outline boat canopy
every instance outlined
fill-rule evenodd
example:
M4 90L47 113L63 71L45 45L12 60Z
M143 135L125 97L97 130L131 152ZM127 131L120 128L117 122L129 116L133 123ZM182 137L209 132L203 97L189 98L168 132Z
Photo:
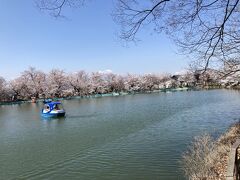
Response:
M45 103L46 106L47 104L50 108L50 110L54 109L55 106L61 104L61 102L48 102L50 103Z

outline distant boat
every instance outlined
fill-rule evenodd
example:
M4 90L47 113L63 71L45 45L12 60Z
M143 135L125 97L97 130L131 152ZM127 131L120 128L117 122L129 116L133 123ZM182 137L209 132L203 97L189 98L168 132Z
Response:
M119 96L121 94L114 92L113 91L112 96Z
M61 102L46 102L44 105L44 106L41 112L41 115L45 117L58 117L65 116L65 110L64 110L62 105Z

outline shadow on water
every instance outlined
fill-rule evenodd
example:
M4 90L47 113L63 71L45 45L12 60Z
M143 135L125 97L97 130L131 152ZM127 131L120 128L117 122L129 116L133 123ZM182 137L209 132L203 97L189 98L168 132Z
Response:
M55 124L57 122L59 124L63 123L66 119L66 117L41 117L41 120L46 123L50 123L49 124L54 122Z
M78 118L88 118L100 116L97 114L90 114L88 115L70 115L68 116L67 114L66 118L69 119L70 119L75 118L73 119Z

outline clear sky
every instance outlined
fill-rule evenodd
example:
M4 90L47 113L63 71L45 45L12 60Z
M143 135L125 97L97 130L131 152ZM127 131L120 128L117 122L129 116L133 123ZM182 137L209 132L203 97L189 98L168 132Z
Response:
M73 72L79 70L85 70L89 72L109 69L116 73L124 74L129 72L138 74L149 73L159 73L168 72L172 73L183 70L187 65L187 61L185 57L176 54L177 49L171 41L166 36L152 33L150 28L142 30L138 37L142 40L136 44L138 45L130 44L126 47L119 40L116 34L119 27L113 22L111 14L114 9L112 0L106 1L92 1L85 6L79 9L67 9L64 13L68 19L56 19L50 16L46 13L40 12L36 7L33 0L1 0L0 13L0 76L11 79L16 77L30 66L35 67L46 72L53 68L59 68L69 72Z

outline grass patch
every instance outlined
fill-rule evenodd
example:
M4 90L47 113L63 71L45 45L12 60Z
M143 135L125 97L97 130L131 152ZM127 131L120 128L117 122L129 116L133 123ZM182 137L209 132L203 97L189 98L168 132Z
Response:
M195 138L184 154L183 154L181 163L184 174L187 178L192 180L199 179L205 180L212 179L225 179L228 159L229 153L232 145L236 140L236 139L240 137L240 121L230 127L227 131L216 140L212 138L209 134L204 134Z

